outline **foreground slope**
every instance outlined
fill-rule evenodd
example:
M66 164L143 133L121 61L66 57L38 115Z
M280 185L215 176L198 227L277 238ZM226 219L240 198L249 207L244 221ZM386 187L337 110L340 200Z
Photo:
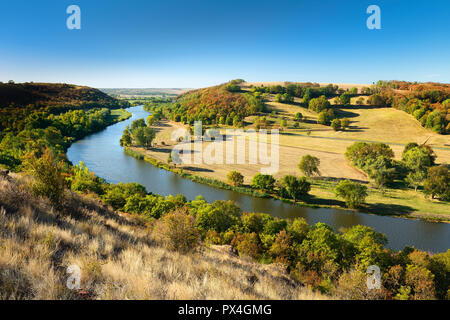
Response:
M227 247L214 246L186 255L169 251L155 241L147 228L130 218L115 212L94 199L67 192L62 211L55 211L46 200L36 198L24 190L24 178L14 175L6 179L0 177L0 299L323 299L321 295L311 292L289 278L281 269L241 259L231 253ZM74 291L67 288L67 268L72 264L81 268L81 289Z

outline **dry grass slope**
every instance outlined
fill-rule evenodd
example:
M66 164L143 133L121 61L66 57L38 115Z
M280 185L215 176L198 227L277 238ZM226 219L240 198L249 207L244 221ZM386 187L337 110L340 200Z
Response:
M322 299L326 298L307 289L292 280L280 269L272 265L263 265L234 256L226 247L203 248L194 253L185 255L169 251L153 238L149 229L130 217L118 214L94 199L66 192L62 212L56 212L46 200L33 197L27 190L25 178L15 175L7 180L0 177L0 299ZM81 291L71 291L66 286L68 266L74 264L81 268Z

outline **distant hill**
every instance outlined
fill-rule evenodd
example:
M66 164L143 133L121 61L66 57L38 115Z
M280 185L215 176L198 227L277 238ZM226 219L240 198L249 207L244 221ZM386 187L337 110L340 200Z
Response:
M122 106L120 101L97 89L88 87L69 84L49 83L0 83L0 109L11 106L18 107L33 107L37 109L44 107L99 107L118 108Z
M105 88L100 90L114 97L129 99L136 98L136 99L140 98L151 97L162 97L166 96L171 97L177 96L189 90L185 88Z

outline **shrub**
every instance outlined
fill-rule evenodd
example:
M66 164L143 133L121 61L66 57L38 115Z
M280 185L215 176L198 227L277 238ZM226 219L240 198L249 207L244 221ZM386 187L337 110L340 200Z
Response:
M74 166L73 169L74 174L71 180L71 189L74 191L83 193L92 192L102 196L103 192L103 186L106 182L104 180L98 177L92 172L85 166L84 162L80 162L79 164Z
M427 268L422 267L414 265L407 265L405 275L405 284L412 289L412 298L415 300L424 300L435 299L434 276Z
M359 269L353 269L343 273L339 278L338 283L336 289L336 294L339 298L347 300L365 300L382 299L384 295L384 288L368 290L367 285L367 274Z
M275 235L284 230L287 228L287 221L283 219L274 219L267 221L267 222L264 228L263 233L271 235Z
M236 171L232 171L228 173L227 178L228 182L233 185L233 186L238 187L242 186L244 181L244 176L240 173Z
M252 258L256 260L260 257L262 251L260 242L257 233L247 233L245 234L240 234L236 235L232 242L232 246L236 248L240 256L247 256Z
M336 195L344 199L347 207L352 208L357 208L361 206L367 196L367 187L359 183L348 180L344 180L339 182L335 189Z
M306 237L309 229L309 225L308 224L304 218L296 218L288 227L287 229L289 234L294 242L299 243L301 243Z
M285 231L287 230L283 230L278 233L275 241L272 245L270 249L270 253L275 260L275 262L279 262L283 264L288 264L292 257L291 239L290 235Z
M32 191L38 196L43 196L48 198L52 204L58 207L60 206L65 186L63 175L63 162L56 159L50 149L46 148L43 153L39 157L37 152L33 152L26 155L25 156L22 163L24 170L34 176L34 179L31 183Z
M168 249L185 253L196 249L199 244L200 238L198 230L195 226L195 221L194 217L186 213L186 210L179 209L165 215L156 222L153 232L156 238L165 244Z
M114 185L109 185L106 189L106 191L102 198L106 203L110 205L116 210L121 210L125 205L129 197L139 195L144 196L146 195L146 191L145 187L139 184L135 183L121 183Z
M273 220L274 218L268 214L262 213L244 213L242 216L242 227L244 232L247 233L253 233L253 232L258 234L262 232L263 232L264 229L268 221Z
M231 201L223 201L214 201L213 204L209 204L205 203L198 208L194 209L198 229L205 233L210 230L214 230L219 233L224 232L233 227L238 225L240 221L241 212L239 208Z

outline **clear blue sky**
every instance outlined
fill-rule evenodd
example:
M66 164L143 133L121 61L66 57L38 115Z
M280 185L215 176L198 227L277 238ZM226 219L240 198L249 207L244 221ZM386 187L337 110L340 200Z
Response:
M238 77L250 81L302 81L368 83L382 79L450 82L450 0L423 1L391 0L308 0L260 0L256 1L214 0L38 0L15 0L0 2L0 81L14 80L18 82L31 81L76 83L99 87L200 87L224 82ZM66 29L66 8L72 4L80 5L82 13L82 30L71 30ZM382 30L369 30L366 26L366 9L371 3L381 7Z

